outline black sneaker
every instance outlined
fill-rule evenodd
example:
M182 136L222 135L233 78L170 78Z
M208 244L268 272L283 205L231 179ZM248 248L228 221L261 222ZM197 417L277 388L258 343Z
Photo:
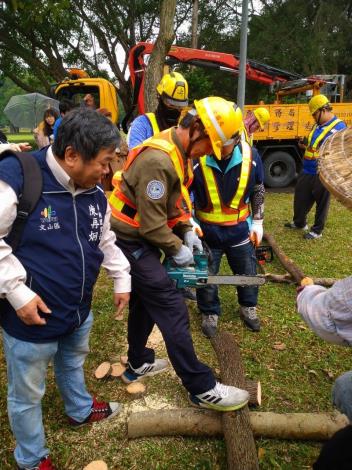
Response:
M163 372L167 370L168 366L168 361L165 359L155 359L154 363L145 363L140 367L134 370L128 362L128 366L125 372L122 374L121 379L124 383L128 384L134 382L141 381L144 377L153 376Z
M252 331L255 332L259 332L260 330L260 321L258 316L257 315L255 306L250 307L240 306L240 317L243 321L246 326Z
M311 231L307 233L302 237L307 240L322 238L322 234L317 234L316 232L312 231Z
M284 227L293 229L304 230L308 230L308 226L307 224L303 227L299 227L293 222L288 222L284 224Z
M190 300L194 302L196 302L197 298L196 299L196 294L190 289L192 288L185 288L181 289L183 297L188 300Z

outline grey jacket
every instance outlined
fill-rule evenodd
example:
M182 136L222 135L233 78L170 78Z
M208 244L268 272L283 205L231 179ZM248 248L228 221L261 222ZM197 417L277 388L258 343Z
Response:
M307 286L298 294L297 301L297 309L302 318L313 331L321 338L331 343L347 346L352 346L352 276L337 282L329 289L317 285Z

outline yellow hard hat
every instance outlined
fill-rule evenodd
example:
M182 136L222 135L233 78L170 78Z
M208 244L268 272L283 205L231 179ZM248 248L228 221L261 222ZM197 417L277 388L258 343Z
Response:
M231 143L231 139L237 134L241 133L243 128L243 122L241 109L234 103L226 100L224 98L211 96L200 100L195 100L194 103L195 108L200 119L204 126L206 132L210 139L215 157L220 160L222 147Z
M254 110L253 113L257 120L260 126L261 130L263 130L265 125L270 119L270 115L269 111L265 108L263 107L259 107Z
M171 72L164 75L161 80L157 86L157 92L162 98L166 105L178 107L184 107L188 105L188 84L186 80L183 75L178 72Z
M330 104L329 100L325 95L319 94L320 95L316 95L311 98L308 105L309 107L310 112L312 115L323 107L328 104Z

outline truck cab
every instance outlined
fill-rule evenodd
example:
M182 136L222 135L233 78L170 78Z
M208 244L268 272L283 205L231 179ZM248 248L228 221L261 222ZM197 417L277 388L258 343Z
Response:
M65 98L73 101L76 105L80 105L84 106L84 97L88 94L92 95L94 99L96 109L100 109L104 108L111 113L111 120L115 123L117 123L119 114L118 109L117 91L115 86L110 82L103 78L91 78L85 71L78 69L70 69L68 72L68 77L59 83L54 85L52 93L56 99L60 101Z

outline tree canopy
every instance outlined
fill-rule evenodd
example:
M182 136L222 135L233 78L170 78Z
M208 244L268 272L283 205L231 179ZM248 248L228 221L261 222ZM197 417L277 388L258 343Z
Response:
M118 85L120 97L125 107L129 106L133 95L127 73L127 61L129 49L139 41L155 40L160 26L160 1L153 0L27 0L0 1L0 72L28 93L34 91L48 92L51 84L64 78L68 67L82 67L92 76L107 76ZM248 57L304 75L316 74L351 73L352 23L352 0L259 0L250 3L249 16ZM234 53L239 53L239 33L241 17L241 1L215 0L200 0L198 22L198 48ZM190 80L192 98L203 96L205 92L235 98L237 78L217 72L182 69ZM177 4L174 27L177 44L191 46L191 32L192 0L180 0ZM246 96L249 103L269 93L256 85L248 83Z

